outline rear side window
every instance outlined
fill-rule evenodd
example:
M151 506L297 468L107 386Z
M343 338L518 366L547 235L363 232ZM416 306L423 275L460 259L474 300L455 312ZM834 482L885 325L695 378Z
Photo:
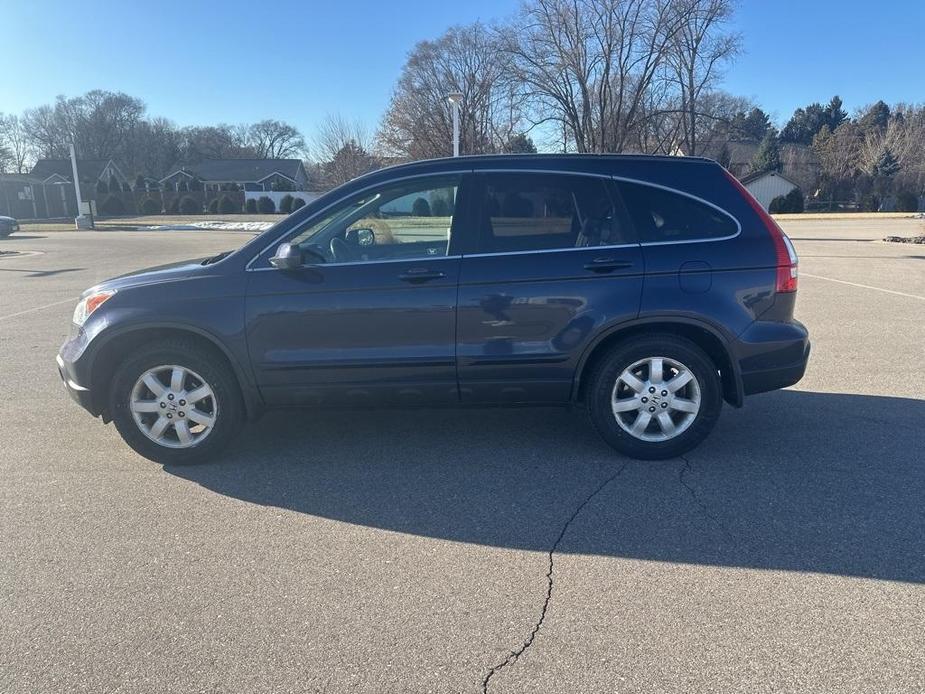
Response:
M642 242L663 242L716 239L735 235L739 229L734 219L714 207L689 197L653 186L624 182L619 182L619 189Z
M630 242L627 223L615 214L614 206L604 180L595 177L529 173L525 174L485 174L479 228L479 252L518 252L620 244Z

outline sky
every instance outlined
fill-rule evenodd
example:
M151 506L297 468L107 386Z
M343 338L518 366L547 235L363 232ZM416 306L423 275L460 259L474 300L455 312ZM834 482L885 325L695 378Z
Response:
M440 0L272 0L223 0L217 3L200 0L0 0L0 29L4 38L0 64L0 112L12 113L53 101L57 94L72 96L97 88L126 92L144 100L151 116L166 116L179 125L251 122L269 117L289 121L308 135L327 114L338 113L374 128L385 108L407 54L417 41L438 37L449 25L505 19L514 13L520 0L467 0L457 3ZM732 28L742 34L744 51L726 70L723 89L755 100L782 126L795 108L840 94L848 111L877 100L925 103L925 0L740 0Z

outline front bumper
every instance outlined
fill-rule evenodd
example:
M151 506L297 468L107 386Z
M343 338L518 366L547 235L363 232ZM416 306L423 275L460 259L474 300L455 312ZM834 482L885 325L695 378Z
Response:
M783 323L771 322L756 322L740 336L738 342L739 362L744 394L748 395L780 389L794 384L801 380L807 367L811 346L806 328L797 321Z
M73 362L69 361L65 358L65 351L63 347L62 350L54 359L58 366L58 374L64 384L64 388L74 401L95 417L100 414L95 402L93 395L88 387L81 385L77 371Z

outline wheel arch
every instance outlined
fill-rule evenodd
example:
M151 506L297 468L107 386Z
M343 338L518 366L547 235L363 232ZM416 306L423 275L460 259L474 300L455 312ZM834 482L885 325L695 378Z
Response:
M248 418L254 418L263 410L263 404L258 392L251 384L241 364L222 342L210 333L194 326L170 324L142 324L110 334L96 349L91 365L90 390L94 394L95 408L107 423L111 418L108 408L107 397L112 379L118 367L130 352L140 346L163 340L180 339L191 341L207 349L232 369Z
M716 365L720 373L723 390L723 400L735 407L741 407L744 402L744 388L738 362L734 357L727 337L717 328L703 321L685 317L663 316L641 319L619 324L601 332L586 349L579 362L572 388L572 401L578 401L584 398L587 377L602 358L616 345L634 337L656 333L668 333L688 339L706 352Z

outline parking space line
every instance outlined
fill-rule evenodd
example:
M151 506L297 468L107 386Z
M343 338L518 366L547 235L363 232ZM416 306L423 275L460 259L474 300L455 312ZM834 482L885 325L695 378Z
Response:
M925 297L921 296L873 286L827 277L807 273L800 271L800 276L830 281L856 287L868 289L919 300L925 301Z
M0 320L4 320L27 314L67 303L76 302L76 299L71 298L56 302L10 314L0 316Z

